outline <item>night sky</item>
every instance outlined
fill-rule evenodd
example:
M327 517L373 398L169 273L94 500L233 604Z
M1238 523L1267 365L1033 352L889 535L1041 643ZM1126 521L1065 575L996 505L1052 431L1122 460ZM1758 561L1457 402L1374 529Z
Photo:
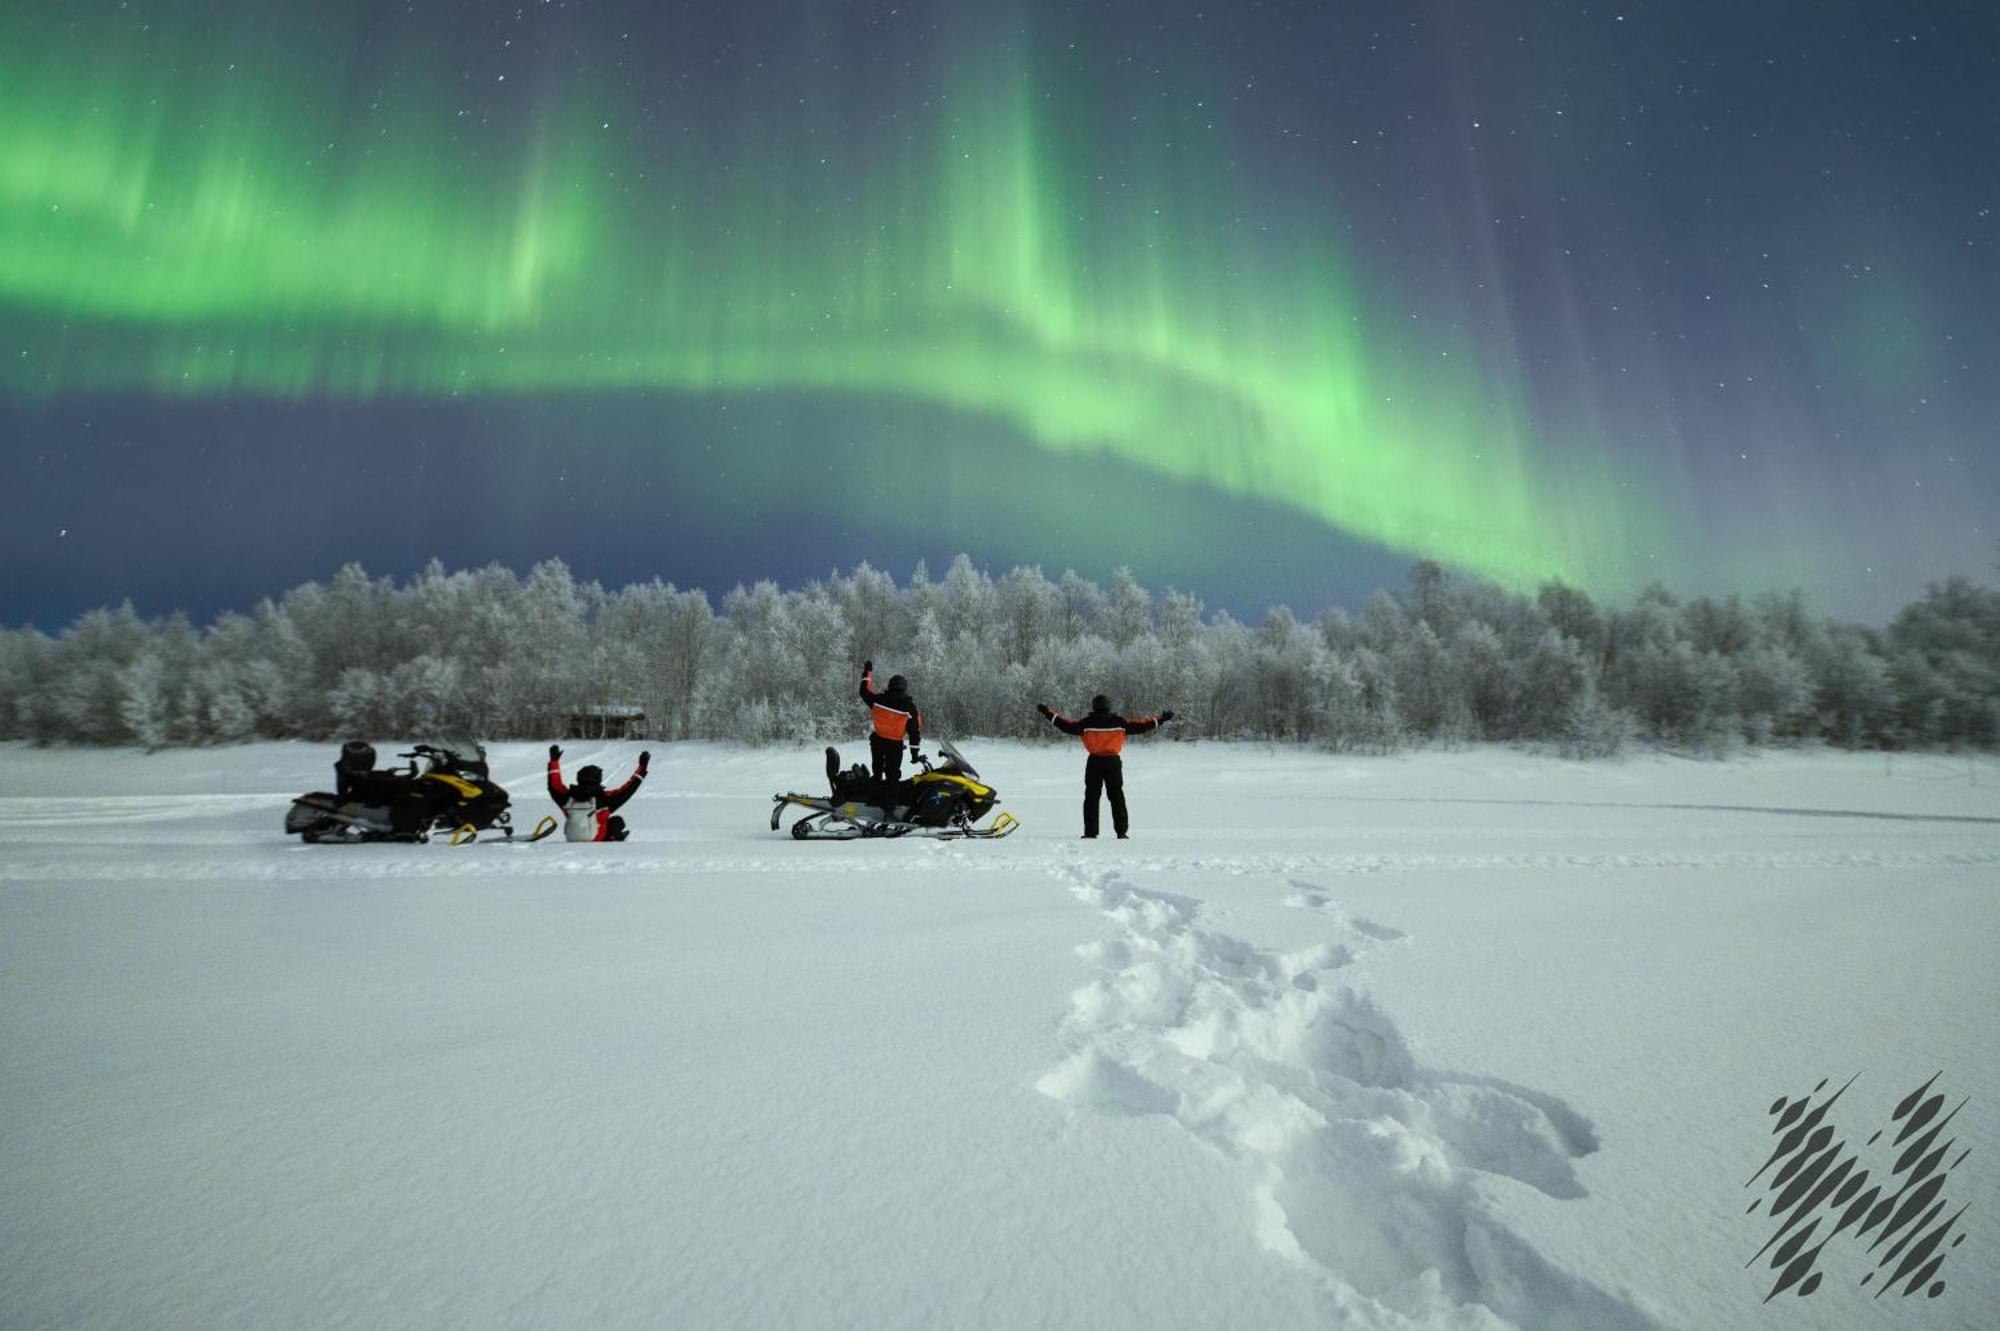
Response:
M1355 602L1423 556L1519 588L1556 575L1611 596L1660 580L1683 594L1803 586L1826 611L1878 620L1934 578L1990 574L2000 548L2000 4L1830 0L1567 4L1505 0L840 3L39 1L0 9L0 621L55 626L104 602L206 617L359 559L374 573L563 557L581 577L725 587L764 576L790 583L867 560L900 576L963 550L996 570L1018 562L1181 586L1240 613Z

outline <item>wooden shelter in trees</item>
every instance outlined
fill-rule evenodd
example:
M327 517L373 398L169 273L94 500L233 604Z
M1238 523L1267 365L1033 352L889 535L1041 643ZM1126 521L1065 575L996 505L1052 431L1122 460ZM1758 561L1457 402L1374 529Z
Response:
M632 740L648 738L647 717L642 707L620 704L609 704L583 708L569 714L566 737L573 739L592 739Z

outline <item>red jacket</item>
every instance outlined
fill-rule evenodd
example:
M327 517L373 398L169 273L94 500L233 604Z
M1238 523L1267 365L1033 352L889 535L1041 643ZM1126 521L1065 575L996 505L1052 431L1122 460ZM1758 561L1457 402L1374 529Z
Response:
M635 794L644 780L644 774L636 771L626 782L614 790L570 788L563 780L559 759L551 758L548 764L548 792L565 815L565 838L571 841L604 841L608 839L608 825L611 815Z

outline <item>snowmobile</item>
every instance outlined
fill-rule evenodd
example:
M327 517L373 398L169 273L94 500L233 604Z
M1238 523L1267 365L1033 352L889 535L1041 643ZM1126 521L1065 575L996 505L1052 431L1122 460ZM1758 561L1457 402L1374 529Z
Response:
M473 742L458 741L418 745L396 756L410 760L407 769L374 770L375 750L363 742L347 744L336 766L338 792L314 792L295 798L285 818L285 832L300 835L304 843L426 842L434 832L448 832L453 845L473 840L482 831L497 827L512 840L508 793L491 778L483 747ZM539 839L555 826L551 817L529 839Z
M769 827L776 832L788 806L809 811L790 826L793 838L843 840L920 836L944 839L993 839L1007 835L1020 825L1010 813L1003 813L985 828L973 826L999 802L994 788L979 781L977 772L949 742L939 744L944 759L935 765L922 756L915 759L921 771L899 783L885 805L884 793L867 768L857 764L842 771L837 750L829 746L825 752L830 795L776 794Z

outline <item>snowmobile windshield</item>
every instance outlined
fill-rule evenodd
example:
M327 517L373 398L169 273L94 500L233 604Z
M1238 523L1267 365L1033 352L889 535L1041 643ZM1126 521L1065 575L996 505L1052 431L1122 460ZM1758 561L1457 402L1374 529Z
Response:
M484 745L469 736L457 735L432 738L426 742L430 748L447 752L460 763L469 767L483 766L485 759Z
M979 774L976 770L949 741L941 741L938 746L941 751L964 775L976 778Z

